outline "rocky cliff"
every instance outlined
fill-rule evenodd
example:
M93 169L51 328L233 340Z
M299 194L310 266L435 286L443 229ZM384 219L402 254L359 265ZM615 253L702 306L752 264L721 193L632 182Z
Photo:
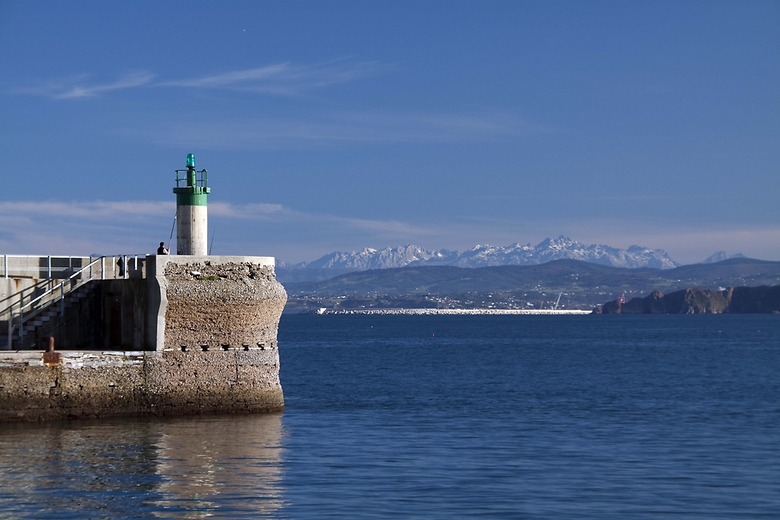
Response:
M655 314L746 313L780 313L780 285L776 286L740 287L717 290L690 288L670 293L666 295L659 291L655 291L645 298L638 297L625 302L619 299L606 303L599 309L594 310L594 313L612 314Z

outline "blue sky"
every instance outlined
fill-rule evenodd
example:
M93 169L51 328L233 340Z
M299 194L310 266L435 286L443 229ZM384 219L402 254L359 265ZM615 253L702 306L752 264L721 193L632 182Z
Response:
M272 255L285 262L311 260L328 252L413 243L431 249L465 249L478 244L536 243L549 236L566 235L583 242L625 247L634 244L665 249L678 261L692 264L719 250L780 261L780 3L775 1L601 2L12 2L0 1L0 243L0 252L11 254L150 253L169 236L174 213L173 170L184 167L186 153L195 153L198 168L208 168L212 194L208 202L214 254Z

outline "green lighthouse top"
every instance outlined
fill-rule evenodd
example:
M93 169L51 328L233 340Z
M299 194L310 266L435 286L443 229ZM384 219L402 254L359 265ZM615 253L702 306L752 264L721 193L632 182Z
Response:
M186 166L187 170L175 170L176 174L176 187L172 190L177 196L177 205L192 205L205 206L210 189L207 185L207 170L204 169L199 171L195 170L195 157L193 153L187 154Z

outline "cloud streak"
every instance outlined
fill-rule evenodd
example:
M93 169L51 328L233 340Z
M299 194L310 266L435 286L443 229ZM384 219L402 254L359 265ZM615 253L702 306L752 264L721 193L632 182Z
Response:
M10 93L42 96L57 100L64 99L89 98L111 91L135 88L149 85L154 77L152 73L145 71L131 71L112 82L104 83L98 83L90 82L90 75L80 75L64 79L59 81L31 87L24 87L11 90Z
M373 62L364 62L349 64L339 61L323 64L306 66L289 63L280 63L257 68L234 71L184 80L165 81L157 84L157 86L170 87L225 89L266 94L289 96L300 94L304 92L349 82L380 73L387 68Z
M346 230L353 230L384 234L408 235L435 234L437 230L396 220L378 220L344 217L319 213L302 212L276 204L240 204L217 203L208 205L211 217L243 220L272 222L282 225L295 225L316 226L322 228L332 228L337 227Z
M0 251L9 254L25 254L49 251L53 254L140 254L162 240L168 240L175 208L174 202L144 201L82 201L78 202L0 201ZM227 248L237 254L252 254L273 235L275 243L308 242L307 236L322 241L344 236L357 236L367 240L390 240L394 242L409 236L431 236L436 234L436 230L394 220L388 221L343 217L334 215L303 212L272 203L235 204L217 202L209 205L209 225L212 230L217 226L223 251Z
M156 217L164 215L172 215L175 209L175 202L139 201L99 201L77 202L36 201L0 201L0 215L9 217L30 216L40 216L66 218L72 218L101 219L113 217Z
M246 113L229 119L222 116L208 117L194 125L190 119L183 125L179 113L163 117L155 112L142 119L142 129L135 124L119 125L111 130L168 146L195 146L200 148L238 150L327 147L342 143L425 143L507 141L518 137L554 131L541 125L522 120L512 114L498 110L486 110L456 113L371 111L343 111L309 111L303 116L254 117ZM148 71L132 71L113 81L95 83L90 75L81 75L42 85L17 89L5 92L48 97L59 101L92 98L115 91L133 89L215 90L247 92L267 95L295 97L314 90L352 82L388 71L393 66L374 62L357 62L342 59L313 65L298 65L288 62L174 80L161 78Z
M487 111L471 113L394 113L393 112L332 112L297 120L266 118L203 121L196 125L184 125L168 119L141 131L143 137L153 139L155 143L170 146L193 146L206 149L228 149L233 150L324 147L344 143L430 143L508 141L521 137L551 131L542 126L519 119L513 115L496 111Z
M336 60L327 63L311 65L296 65L288 62L269 65L262 67L232 71L186 79L153 81L156 75L151 72L142 70L131 71L110 82L94 82L91 75L85 74L70 77L36 86L11 89L6 93L34 95L58 100L94 97L108 92L143 87L198 89L221 89L281 96L295 96L313 90L353 81L384 72L389 67L375 62L350 63L344 60Z
M233 204L214 201L209 207L210 236L216 236L216 254L260 254L280 257L289 262L309 261L331 251L390 246L411 243L432 249L446 248L463 250L480 243L503 245L515 242L536 243L548 236L567 235L582 242L607 244L616 247L627 247L634 244L667 250L675 260L685 263L699 262L718 250L743 253L754 258L780 259L780 227L668 226L624 220L545 218L534 220L448 218L420 223L409 220L361 218L301 211L274 203ZM87 201L69 202L35 201L0 201L0 254L133 254L152 253L161 239L167 241L170 235L175 207L174 201Z

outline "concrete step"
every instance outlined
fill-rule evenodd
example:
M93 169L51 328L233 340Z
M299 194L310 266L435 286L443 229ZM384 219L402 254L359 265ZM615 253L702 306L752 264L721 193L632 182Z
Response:
M51 322L54 318L59 316L61 308L68 308L82 299L90 295L95 289L94 285L88 283L69 293L64 296L64 301L60 302L59 300L48 302L46 307L36 316L33 319L25 321L22 329L25 335L29 335L45 323Z

